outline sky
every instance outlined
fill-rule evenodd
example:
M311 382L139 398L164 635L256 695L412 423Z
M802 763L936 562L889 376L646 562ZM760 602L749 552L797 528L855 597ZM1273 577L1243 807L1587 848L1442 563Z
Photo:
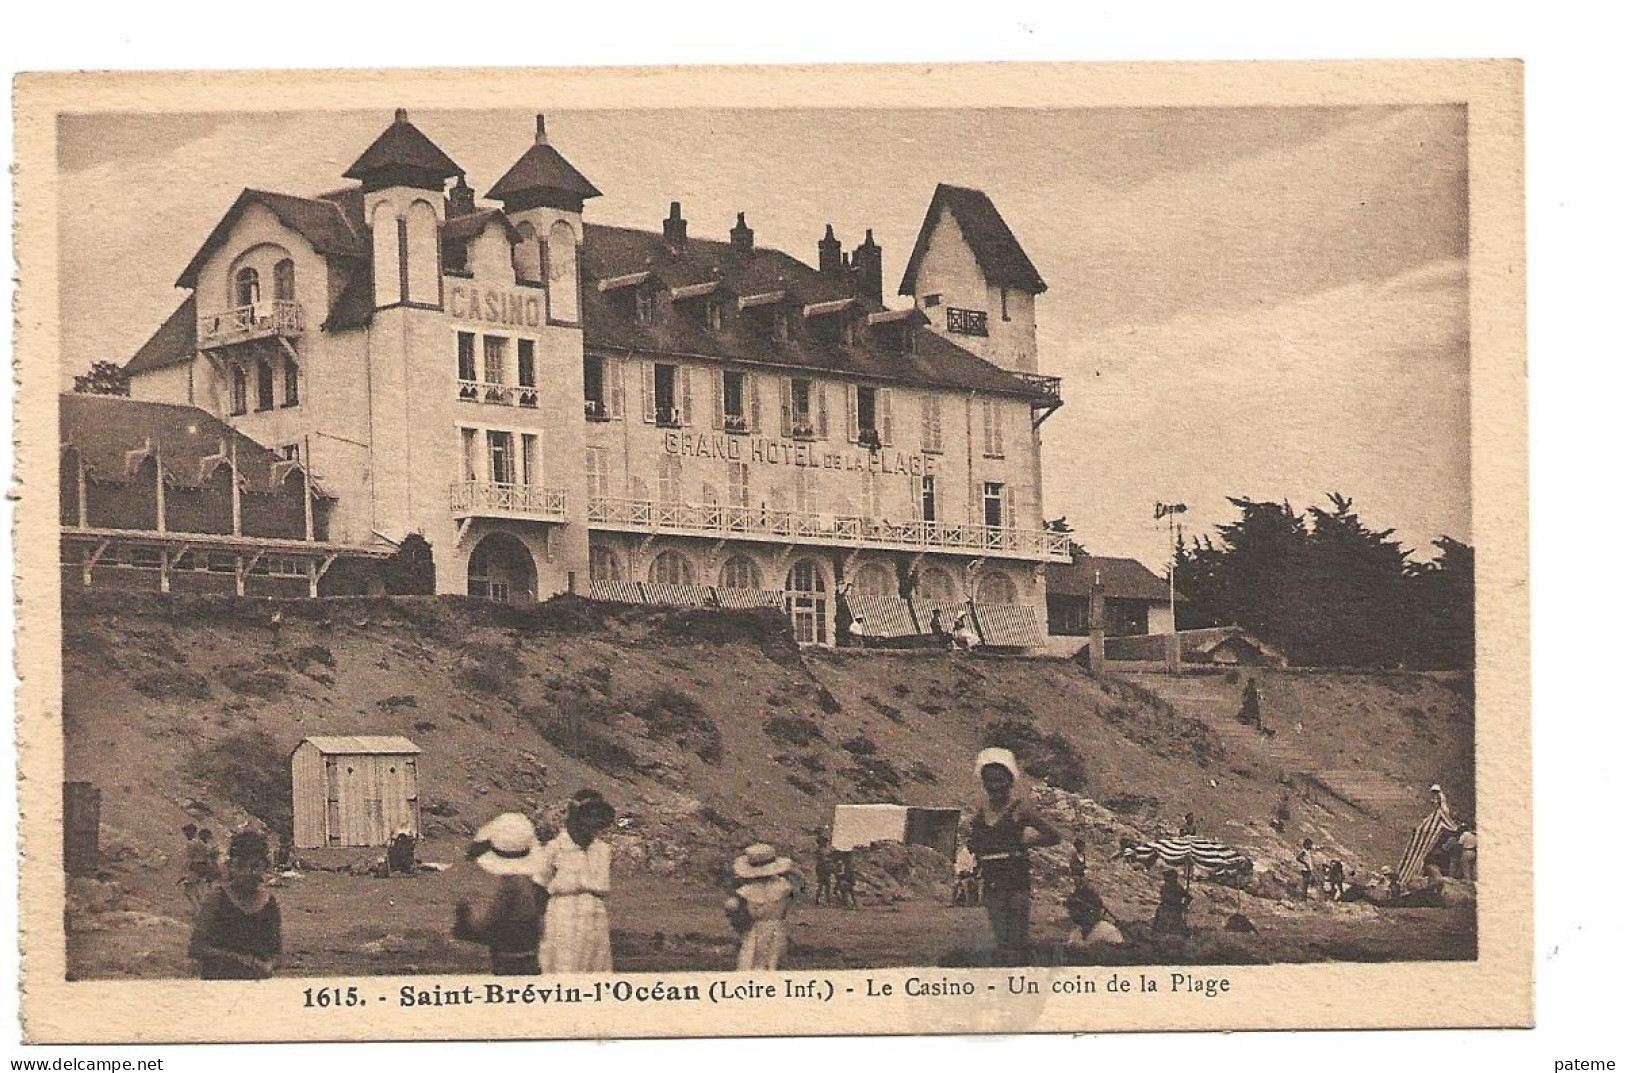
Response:
M588 221L656 229L673 199L680 200L693 236L721 238L743 210L758 242L813 261L826 222L851 247L873 228L892 297L937 181L983 188L992 198L1050 287L1038 301L1039 367L1062 378L1066 405L1043 425L1045 515L1066 517L1090 552L1137 557L1159 571L1168 556L1168 529L1151 517L1156 501L1186 502L1185 531L1205 533L1236 516L1226 497L1287 500L1300 510L1340 491L1370 524L1390 529L1425 559L1439 535L1470 542L1466 114L1461 106L1381 108L860 110L700 109L550 112L549 140L606 194L587 204ZM63 385L97 358L127 359L185 296L172 282L243 186L313 195L345 185L340 175L392 118L371 112L63 116L58 123ZM481 196L531 142L531 112L412 110L411 119L462 167Z

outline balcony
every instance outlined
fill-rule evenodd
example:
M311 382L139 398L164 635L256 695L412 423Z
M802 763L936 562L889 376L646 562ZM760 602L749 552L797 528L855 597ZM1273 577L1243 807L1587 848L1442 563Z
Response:
M458 518L483 517L500 517L552 521L566 521L567 496L563 490L494 482L465 480L452 483L450 494L452 515Z
M585 399L584 404L584 413L587 420L591 421L606 422L610 420L610 414L606 403L599 399Z
M1017 372L1012 374L1032 388L1036 389L1036 393L1031 400L1031 406L1034 416L1034 428L1040 426L1044 420L1063 405L1061 393L1062 377Z
M299 337L304 331L303 308L298 302L284 300L258 303L200 316L198 324L198 347L207 350L263 339L290 339Z
M930 551L1045 561L1071 561L1068 534L977 525L914 521L898 523L880 519L814 514L794 511L706 504L677 504L594 496L588 503L587 524L600 529L783 543L800 543L883 550Z
M655 408L655 424L659 427L671 429L681 428L683 424L682 414L676 406L664 406Z
M725 432L737 434L744 434L749 432L749 424L747 418L741 414L726 414L723 419L723 427Z
M539 390L534 386L521 385L516 391L517 403L521 408L537 408L539 404Z
M983 337L988 336L988 319L985 311L949 307L946 311L946 328L949 333Z
M458 396L461 401L498 405L514 405L516 389L521 397L521 405L536 405L534 399L528 404L522 401L523 392L530 391L534 395L535 389L517 389L501 383L466 380L460 379L458 383Z

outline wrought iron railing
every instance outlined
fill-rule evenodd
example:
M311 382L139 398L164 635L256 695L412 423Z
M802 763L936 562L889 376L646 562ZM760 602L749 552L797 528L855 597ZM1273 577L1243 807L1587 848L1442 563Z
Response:
M463 516L507 515L554 519L566 518L567 498L565 490L496 482L463 480L451 485L451 508L454 515Z
M946 311L946 329L951 333L985 337L988 333L987 312L949 307Z
M1039 391L1048 399L1059 401L1061 397L1062 377L1023 373L1014 373L1013 375Z
M588 525L689 535L748 539L993 554L1015 558L1067 561L1070 557L1069 536L1051 532L967 524L916 521L894 522L882 519L819 514L764 507L752 508L720 504L664 503L646 500L596 497L588 499Z
M198 344L201 349L210 349L259 339L280 337L295 338L302 334L304 326L302 305L294 301L280 300L250 304L223 311L206 314L198 319Z

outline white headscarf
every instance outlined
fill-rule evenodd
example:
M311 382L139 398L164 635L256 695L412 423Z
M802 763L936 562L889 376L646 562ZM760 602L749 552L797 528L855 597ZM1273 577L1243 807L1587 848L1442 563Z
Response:
M1003 767L1011 774L1013 782L1012 794L1016 785L1020 784L1022 776L1020 767L1013 753L1008 749L997 747L989 747L981 750L976 756L973 773L978 780L984 767L991 765Z

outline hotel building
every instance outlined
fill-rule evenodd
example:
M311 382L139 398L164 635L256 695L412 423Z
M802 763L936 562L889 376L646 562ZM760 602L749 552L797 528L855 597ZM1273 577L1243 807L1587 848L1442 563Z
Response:
M1045 564L1069 562L1067 537L1044 530L1040 425L1061 403L1058 379L1039 374L1034 308L1046 285L985 193L941 184L928 207L902 281L901 309L883 303L881 248L870 233L849 252L826 226L814 265L757 244L743 211L722 239L692 238L678 202L654 231L585 222L584 207L600 193L548 140L539 115L533 142L479 202L463 170L401 112L343 175L353 185L313 197L244 189L176 280L190 295L126 365L133 399L193 407L278 456L319 507L323 545L377 556L417 532L432 546L436 590L521 602L570 591L601 598L731 606L784 605L802 642L831 643L839 619L862 614L870 636L920 633L968 608L987 641L1019 648L1044 642Z

